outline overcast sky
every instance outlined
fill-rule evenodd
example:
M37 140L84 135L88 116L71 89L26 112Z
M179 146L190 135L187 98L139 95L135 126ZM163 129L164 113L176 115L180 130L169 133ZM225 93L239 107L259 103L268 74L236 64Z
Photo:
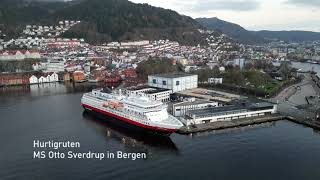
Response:
M174 10L182 14L190 16L194 18L201 17L217 17L224 20L236 23L250 30L303 30L316 31L320 32L320 0L130 0L137 3L147 3L151 5Z

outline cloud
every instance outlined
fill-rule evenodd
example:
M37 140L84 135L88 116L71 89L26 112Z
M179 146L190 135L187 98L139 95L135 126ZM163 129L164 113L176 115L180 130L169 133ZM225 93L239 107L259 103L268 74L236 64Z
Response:
M161 0L131 0L131 1L140 3L145 2L154 5L169 8L173 8L179 10L187 11L192 12L207 12L215 10L219 10L240 11L251 11L260 8L261 3L260 1L262 0L169 0L165 1Z
M311 7L320 7L320 0L289 0L285 2L288 4L299 5L301 5Z
M192 9L192 10L197 11L204 11L221 10L240 11L252 11L260 8L261 3L259 1L255 0L227 0L229 1L221 0L198 0L194 5Z

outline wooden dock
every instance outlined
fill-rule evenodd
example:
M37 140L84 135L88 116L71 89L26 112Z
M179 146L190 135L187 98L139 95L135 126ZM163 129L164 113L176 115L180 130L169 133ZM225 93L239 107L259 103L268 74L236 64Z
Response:
M286 116L283 116L279 114L275 114L273 115L257 117L246 118L229 121L222 121L209 123L196 125L192 126L186 126L180 129L177 133L182 134L188 134L192 133L201 132L212 130L216 130L232 128L257 124L260 124L270 122L287 119Z

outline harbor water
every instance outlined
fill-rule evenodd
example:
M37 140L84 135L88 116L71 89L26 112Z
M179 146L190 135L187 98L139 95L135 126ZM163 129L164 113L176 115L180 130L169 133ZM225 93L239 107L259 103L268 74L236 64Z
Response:
M319 77L320 75L320 65L318 64L307 63L301 62L295 62L293 60L291 64L293 68L300 69L305 72L308 71L313 71L317 73ZM278 66L282 65L281 64L280 62L274 62L273 65Z
M254 126L195 134L188 136L173 134L168 138L147 136L134 133L126 129L107 123L106 119L100 119L84 112L80 104L80 99L83 92L89 91L93 87L82 84L77 85L53 84L47 84L38 86L1 88L0 95L0 117L1 121L0 132L1 149L0 158L0 180L23 179L44 179L48 180L61 179L98 179L118 179L122 180L133 179L220 179L240 179L247 180L251 179L268 180L272 179L309 180L320 179L319 165L320 161L320 133L312 129L301 126L288 121L282 121ZM33 159L33 140L50 141L71 141L80 142L81 146L73 151L86 152L90 151L101 152L114 152L119 151L131 153L142 152L147 154L147 158L138 160L124 159Z

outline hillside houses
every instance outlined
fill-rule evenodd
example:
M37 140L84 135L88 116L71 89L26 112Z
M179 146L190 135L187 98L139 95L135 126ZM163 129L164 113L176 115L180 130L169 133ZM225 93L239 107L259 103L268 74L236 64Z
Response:
M52 48L58 48L73 47L77 47L81 45L81 41L77 39L58 39L52 42L48 42L48 44L47 45Z
M71 21L67 20L64 21L60 21L59 24L53 25L26 25L24 30L23 30L22 34L28 36L35 36L52 37L56 37L60 35L71 28L73 26L81 22L72 20Z
M44 71L47 72L53 72L57 73L60 72L64 72L65 70L65 63L62 61L50 61L46 63L45 62L45 66Z
M41 57L39 51L33 50L5 50L0 52L0 60L16 60L33 59L40 59Z

